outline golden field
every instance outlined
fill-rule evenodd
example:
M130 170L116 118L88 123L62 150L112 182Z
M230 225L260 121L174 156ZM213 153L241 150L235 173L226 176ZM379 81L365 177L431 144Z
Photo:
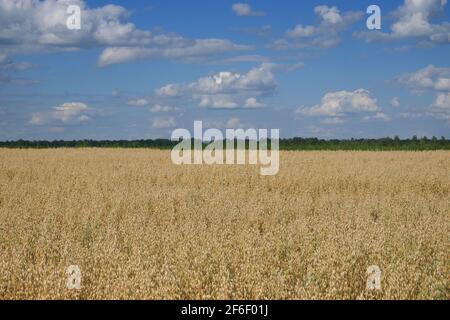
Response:
M281 152L280 171L277 176L260 176L258 166L176 166L171 163L169 151L134 149L90 149L14 150L0 149L0 299L187 299L344 299L450 299L450 152ZM366 289L367 267L377 265L382 271L380 291ZM68 290L66 270L69 265L79 265L82 274L80 290Z

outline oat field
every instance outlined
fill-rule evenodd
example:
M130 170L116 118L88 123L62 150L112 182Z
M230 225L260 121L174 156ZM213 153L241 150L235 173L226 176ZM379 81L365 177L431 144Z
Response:
M280 171L277 176L260 176L258 166L176 166L171 163L169 151L138 149L88 149L16 150L0 149L0 299L202 299L450 299L450 152L281 152ZM69 265L78 265L81 271L81 290L67 289L67 270ZM367 289L367 268L372 265L380 266L381 274L381 290Z

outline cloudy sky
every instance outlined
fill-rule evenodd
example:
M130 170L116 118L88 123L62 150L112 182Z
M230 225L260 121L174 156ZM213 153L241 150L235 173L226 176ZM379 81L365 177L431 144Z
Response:
M401 136L450 136L450 10L446 0L342 1L255 0L243 2L219 0L176 1L172 0L144 1L114 1L0 0L0 140L31 139L115 139L168 138L174 128L192 128L194 120L203 120L205 127L226 128L279 128L282 137L296 136L330 138ZM376 3L381 9L381 30L369 30L366 25L367 7ZM81 10L81 29L67 27L68 5L78 5Z

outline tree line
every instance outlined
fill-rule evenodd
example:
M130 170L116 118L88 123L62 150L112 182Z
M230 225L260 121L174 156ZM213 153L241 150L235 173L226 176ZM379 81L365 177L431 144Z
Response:
M280 150L409 150L413 151L430 150L450 150L450 139L433 137L432 138L412 136L414 137L402 140L397 136L393 138L389 137L374 139L333 139L303 138L297 137L284 139L280 139L279 144ZM100 148L144 148L171 149L179 142L166 139L142 139L140 140L55 140L51 141L41 140L32 140L0 141L0 148L34 148L38 149L49 148L87 148L91 147ZM246 147L248 148L250 142L246 141Z

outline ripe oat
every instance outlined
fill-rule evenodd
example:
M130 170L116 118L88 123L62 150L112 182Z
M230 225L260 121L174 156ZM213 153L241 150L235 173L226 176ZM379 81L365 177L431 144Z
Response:
M60 298L67 299L141 298L146 299L202 298L225 299L303 299L308 298L331 299L341 298L360 299L384 298L405 299L449 299L450 152L281 152L281 167L278 176L260 176L256 166L176 166L171 163L170 151L107 149L10 150L1 149L0 154L0 299ZM366 290L367 268L374 264L382 270L381 291ZM67 290L67 267L78 265L82 273L81 290Z

